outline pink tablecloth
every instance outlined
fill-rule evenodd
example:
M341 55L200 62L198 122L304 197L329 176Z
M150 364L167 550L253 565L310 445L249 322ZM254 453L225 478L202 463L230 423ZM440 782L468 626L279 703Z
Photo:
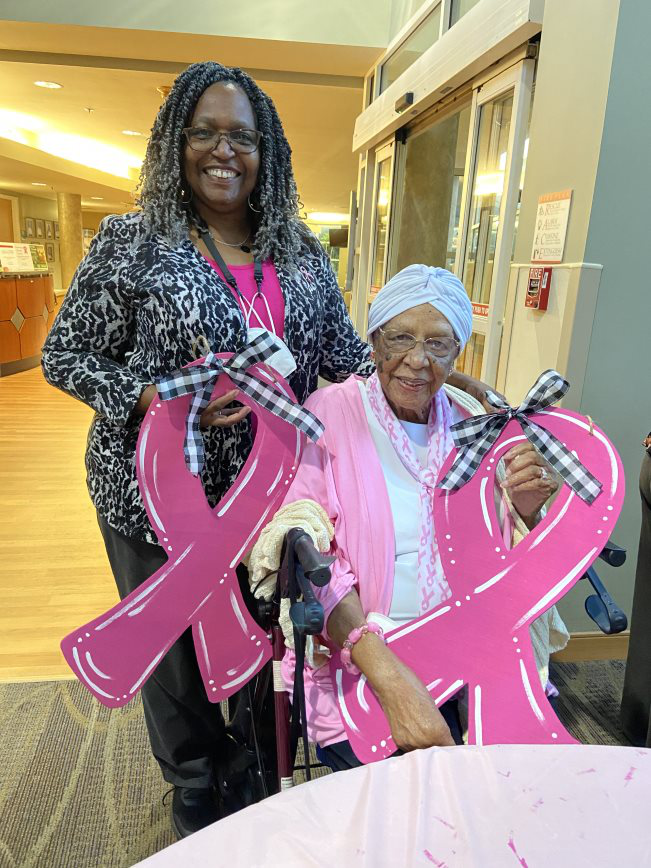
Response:
M441 868L514 868L651 867L651 750L617 747L577 746L506 746L433 748L313 781L261 802L178 843L139 864L151 868L174 866L302 866L400 866L437 866Z

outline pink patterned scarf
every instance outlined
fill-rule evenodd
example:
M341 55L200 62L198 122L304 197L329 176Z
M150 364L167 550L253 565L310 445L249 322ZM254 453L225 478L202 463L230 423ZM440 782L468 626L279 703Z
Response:
M377 373L373 373L366 383L370 405L377 420L389 437L394 448L404 467L420 485L420 519L421 523L418 558L418 581L421 601L420 614L425 613L450 596L451 592L444 574L435 533L433 509L433 498L436 481L442 466L453 445L449 431L451 423L451 409L449 400L442 389L438 391L431 403L428 424L428 447L426 467L422 469L410 439L389 405L383 392Z

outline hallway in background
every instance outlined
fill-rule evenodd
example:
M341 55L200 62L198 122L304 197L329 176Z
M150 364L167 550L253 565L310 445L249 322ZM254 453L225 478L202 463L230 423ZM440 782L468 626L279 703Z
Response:
M48 680L73 677L58 647L63 635L116 603L118 599L85 481L84 454L87 433L93 411L46 384L39 367L0 379L0 599L0 681Z

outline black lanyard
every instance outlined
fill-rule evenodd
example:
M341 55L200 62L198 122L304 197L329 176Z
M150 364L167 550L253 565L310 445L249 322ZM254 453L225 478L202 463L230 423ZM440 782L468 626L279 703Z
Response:
M201 228L200 232L201 237L207 249L219 267L225 280L242 301L246 301L225 261L219 251L210 232ZM261 262L257 257L254 261L254 277L257 289L257 294L262 295L263 272Z

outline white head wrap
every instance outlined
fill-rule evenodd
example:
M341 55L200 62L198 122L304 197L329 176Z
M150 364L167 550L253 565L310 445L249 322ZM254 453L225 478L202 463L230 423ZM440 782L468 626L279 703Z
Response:
M463 349L472 332L472 305L461 281L447 269L416 264L404 268L386 283L376 296L369 309L368 334L371 334L394 317L407 310L425 303L429 303L444 315L450 323Z

